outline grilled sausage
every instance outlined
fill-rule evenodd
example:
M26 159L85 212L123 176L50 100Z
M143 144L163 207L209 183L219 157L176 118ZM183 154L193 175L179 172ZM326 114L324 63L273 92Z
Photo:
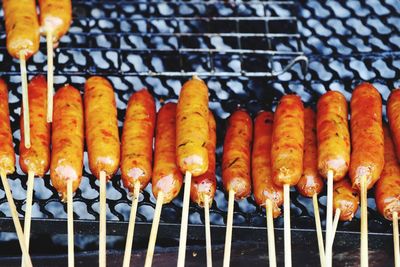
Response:
M362 177L366 178L368 189L372 188L375 183L379 178L383 168L384 162L384 141L382 125L382 102L380 94L371 84L365 83L360 85L354 90L351 101L351 134L352 148L350 169L349 173L353 187L360 189L360 182Z
M181 90L177 107L176 135L177 157L177 162L180 169L183 173L190 172L194 176L198 176L206 172L208 168L208 152L206 146L209 132L208 127L208 118L209 114L208 105L208 89L205 83L201 80L197 78L194 78L184 84Z
M272 112L261 111L256 117L254 123L254 133L251 168L252 172L252 180L254 197L257 204L261 206L266 204L268 198L273 204L273 211L274 219L280 215L280 207L283 203L283 192L281 187L275 185L272 179L271 160L272 133L274 116Z
M384 130L384 144L385 148L384 157L385 162L381 177L378 181L375 190L375 197L378 211L388 220L392 220L393 212L398 211L396 212L400 213L400 170L400 166L396 157L394 144L390 135L389 129L385 125Z
M340 92L334 91L329 91L320 98L317 105L317 128L318 150L318 169L320 174L326 179L329 170L333 171L333 180L338 181L345 177L348 171L350 163L350 135L348 125L348 107L345 97Z
M9 109L8 100L8 90L7 85L4 80L0 78L0 170L8 174L14 173L15 169L15 155L13 147L12 133L10 123Z
M101 77L95 76L90 78L86 81L84 99L85 125L85 130L90 171L99 179L100 171L104 171L108 181L118 169L120 158L120 146L118 128L116 103L113 88L109 81Z
M304 137L304 108L300 97L293 95L285 95L282 98L276 109L274 120L273 131L271 155L273 180L276 185L281 186L285 184L296 185L302 174L303 170L303 159Z
M396 153L398 158L400 158L400 89L397 89L392 91L389 97L387 104L387 112L388 120L390 125L392 137L395 145Z
M56 44L60 38L67 33L71 23L72 19L72 5L71 0L39 0L40 14L40 19L41 31L42 35L46 36L46 30L48 29L52 31L53 41Z
M230 116L224 142L223 150L222 169L222 177L225 190L228 192L232 190L235 192L235 198L239 200L248 197L251 192L250 164L252 132L252 121L248 113L244 110L237 110Z
M215 171L216 165L216 128L216 124L214 116L210 110L208 120L209 134L209 138L206 145L208 152L208 162L209 160L208 170L203 174L199 176L195 177L191 180L191 191L190 189L191 196L191 200L196 203L203 208L205 201L205 196L208 195L209 203L211 205L214 198L215 193L216 189L216 175Z
M126 111L125 119L122 136L121 161L121 168L122 180L125 186L132 192L136 181L140 182L141 189L145 189L151 178L152 166L153 142L156 114L154 98L152 96L146 89L144 89L135 93L130 97Z
M72 185L73 193L78 188L82 177L84 144L84 130L83 107L82 99L79 91L70 85L66 85L57 91L54 97L54 104L53 113L54 117L52 125L52 150L50 170L50 175L52 184L59 193L61 197L62 201L66 201L67 195L67 180L71 179L73 181Z
M182 174L179 169L176 162L176 103L167 103L158 111L157 122L155 143L154 166L152 180L152 190L155 197L157 198L160 191L162 191L164 195L164 203L170 203L179 193L183 184Z
M40 75L33 78L28 85L28 95L30 119L31 141L31 146L29 149L25 147L24 136L23 109L21 109L20 128L21 129L20 156L19 161L22 171L26 173L30 171L36 175L42 177L48 171L50 163L50 124L46 121L47 103L47 85L45 77Z
M303 168L303 173L297 185L297 189L302 196L309 197L313 197L314 194L319 194L323 188L324 183L318 171L318 152L317 148L316 125L316 118L314 111L310 108L306 108L304 111L304 134L305 138L304 145Z
M3 6L7 38L7 49L10 55L18 59L20 51L24 51L25 57L27 59L29 58L39 50L39 43L40 39L39 32L39 25L36 10L36 0L3 0Z
M357 191L352 187L347 177L333 184L333 211L335 212L337 208L341 210L339 219L342 221L351 221L357 211L359 203L359 196Z

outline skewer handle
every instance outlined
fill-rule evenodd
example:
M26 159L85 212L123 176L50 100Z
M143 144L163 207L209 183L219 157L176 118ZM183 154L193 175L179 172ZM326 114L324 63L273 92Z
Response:
M204 197L204 209L205 215L204 213L205 219L205 228L206 248L206 255L207 267L212 267L212 250L211 237L210 220L209 201L209 197L210 196L206 195Z
M399 236L398 217L398 212L393 212L393 233L394 251L394 263L395 267L399 267L400 265L400 257L399 252L400 254L399 245Z
M329 241L332 240L332 234L333 212L333 171L329 170L327 174L327 195L326 226L325 247L326 252L325 250L326 267L331 267L332 265L332 243Z
M33 196L34 178L34 174L32 171L28 171L27 188L27 192L26 205L24 223L24 229L25 243L28 251L29 253L30 236L32 208ZM22 258L21 266L24 267L25 263L24 256Z
M362 177L361 178L360 184L361 196L361 254L360 252L361 267L367 267L368 265L368 222L367 201L367 194L366 177L364 176Z
M183 200L182 217L181 219L180 238L177 267L184 267L185 258L186 250L187 232L188 224L188 218L189 208L190 194L191 180L192 174L188 171L186 171L185 178L184 195Z
M31 147L30 136L30 120L29 107L28 92L28 88L27 73L26 64L25 51L21 50L19 53L20 67L21 74L22 94L22 102L24 118L23 124L24 126L24 141L26 149Z
M100 207L100 211L99 218L100 222L99 231L99 266L101 267L105 267L106 265L106 174L104 171L100 171L100 204L99 202Z
M233 220L234 202L234 198L235 192L232 190L229 191L228 203L228 207L227 222L226 228L225 247L224 252L223 267L229 267L230 265L231 248L232 240L232 232Z
M154 216L150 235L148 248L146 256L145 265L143 266L147 267L151 267L153 258L156 241L157 235L160 219L162 207L164 199L164 195L162 191L161 190L158 194Z
M268 248L269 266L272 267L276 267L277 265L276 261L275 240L274 232L273 211L273 207L272 202L269 198L266 202L266 214L267 222L268 242Z
M24 256L25 262L25 266L30 267L32 267L32 264L30 256L27 248L25 242L25 240L21 225L19 220L18 215L12 195L5 172L4 171L0 171L0 175L3 185L7 200L9 204L10 209L13 221L16 231L21 249L22 253Z
M290 212L290 185L286 183L283 187L284 191L284 239L285 259L285 267L290 267L292 266L291 247L291 233Z
M322 232L320 216L319 212L319 208L317 194L314 194L312 198L313 199L313 203L314 215L316 227L317 236L319 252L320 260L321 267L324 267L325 265L325 257L324 244Z
M67 223L68 229L67 228L68 234L68 267L74 267L74 234L73 219L74 221L73 214L73 188L72 190L73 185L73 181L72 179L68 179L67 184L67 215L68 219Z
M47 63L48 61L47 68L47 122L50 123L52 122L53 112L53 106L54 84L54 66L53 59L54 55L53 46L53 36L52 32L50 28L47 28L46 31L47 56Z
M135 182L134 186L134 190L132 198L132 203L130 216L128 230L125 249L123 264L123 267L129 267L131 258L131 254L133 243L134 234L135 222L137 212L139 195L140 191L140 182Z
M333 245L333 244L335 237L338 224L340 217L341 211L338 207L335 212L335 215L333 223L332 238L331 243L332 241L332 247Z

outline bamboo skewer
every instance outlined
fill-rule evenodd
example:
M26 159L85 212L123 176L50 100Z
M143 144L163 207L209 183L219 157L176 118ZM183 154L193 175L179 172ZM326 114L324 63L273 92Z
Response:
M229 267L230 263L231 248L232 238L233 215L234 207L234 198L235 192L232 190L229 191L228 204L227 223L226 230L225 245L224 252L223 267Z
M393 233L394 251L394 263L395 267L399 267L400 265L400 257L399 252L400 254L399 245L399 236L398 217L398 212L396 211L394 212L393 213Z
M100 222L99 233L99 266L101 267L105 267L106 265L106 174L104 171L100 171L100 196L99 194L100 202L100 211L99 218Z
M333 245L333 244L337 228L341 212L341 211L338 207L335 212L334 220L333 222L332 239L332 247Z
M153 258L157 235L160 220L161 212L162 208L164 199L164 195L162 191L161 190L158 194L155 211L149 240L149 243L147 251L145 263L144 267L151 267Z
M46 30L47 57L47 109L47 122L50 123L52 122L53 112L53 105L54 85L54 69L53 58L54 54L53 47L53 37L52 32L49 27Z
M24 128L24 140L25 146L26 148L30 148L31 144L30 139L30 118L29 111L28 90L28 84L27 77L26 62L25 53L22 49L19 53L20 67L21 76L22 92L22 106L24 117L23 115L24 122L23 120Z
M362 175L360 183L361 197L361 248L360 259L361 263L360 267L367 267L368 265L368 223L367 202L367 194L366 177Z
M131 258L131 254L133 243L134 234L135 222L137 212L139 195L140 191L140 183L138 180L134 185L134 190L132 198L132 203L130 216L128 230L125 248L123 264L123 267L129 267Z
M210 221L209 202L209 196L205 194L204 201L205 223L205 228L206 248L206 255L207 267L212 267L212 253L211 236Z
M283 187L284 191L284 239L285 259L285 266L287 267L291 267L292 265L291 250L291 233L290 212L290 185L285 183Z
M186 171L185 176L184 196L183 199L182 217L181 219L180 238L177 267L184 267L186 248L187 235L188 221L189 205L190 197L190 191L192 174L188 171Z
M68 233L68 267L73 267L74 265L74 236L73 219L74 221L73 214L73 188L72 190L73 185L73 181L74 180L70 179L67 182L67 215L68 219L67 223Z
M328 241L332 240L332 234L333 212L333 171L329 170L327 174L327 201L326 222L326 226L325 247L325 251L326 267L331 267L332 265L332 244Z
M30 267L32 267L32 264L30 256L27 248L25 242L25 240L21 225L19 220L18 215L12 195L5 172L4 171L0 171L0 175L3 185L7 200L9 204L10 209L13 221L16 231L21 249L22 253L24 256L25 266Z
M267 199L266 204L266 212L267 224L268 244L268 248L269 266L272 267L276 267L277 265L276 261L275 242L274 229L273 214L273 210L272 201L269 199Z
M318 244L320 260L321 267L324 267L325 265L325 257L324 244L322 231L320 217L319 212L319 208L317 194L314 194L312 198L313 199L313 203L314 215L316 227Z
M34 178L34 174L32 171L28 171L27 190L26 206L25 210L24 227L25 244L28 252L29 252L30 236L31 220L32 208L33 196ZM25 267L25 262L24 257L23 255L21 263L22 267Z

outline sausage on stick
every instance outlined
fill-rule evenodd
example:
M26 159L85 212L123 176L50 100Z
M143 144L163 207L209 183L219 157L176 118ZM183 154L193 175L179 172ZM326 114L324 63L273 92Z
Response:
M120 162L120 147L117 116L117 111L113 87L107 79L97 76L88 79L85 85L84 102L85 124L85 131L89 161L89 167L91 171L100 181L100 211L99 250L99 266L106 266L106 182L110 180L117 170Z
M52 123L53 107L53 96L54 92L53 83L53 46L57 46L60 38L65 34L66 34L70 26L72 18L72 5L71 0L39 0L40 16L40 33L46 37L48 66L47 71L48 99L47 121Z
M204 174L208 168L208 153L206 145L209 138L208 119L209 115L208 104L208 89L205 83L197 77L195 75L192 79L184 84L181 90L177 106L176 117L176 153L178 166L185 175L185 182L183 204L180 234L180 240L178 258L178 267L183 267L185 259L188 219L191 179L192 175L197 176Z
M39 50L39 43L40 39L39 30L39 25L36 10L36 0L4 0L3 4L6 32L7 37L6 42L7 50L12 57L19 59L20 64L22 91L22 106L25 114L24 121L25 131L24 144L28 149L31 145L30 134L30 120L29 109L26 61Z
M269 266L276 266L276 261L275 244L273 219L278 217L281 212L279 207L283 204L283 192L282 187L277 186L273 183L271 167L271 157L272 135L274 116L273 112L261 111L256 117L254 121L254 128L252 154L251 168L252 174L252 181L254 197L257 204L261 206L265 206L266 212L268 236L268 244Z
M133 193L130 219L128 229L123 266L128 267L130 263L135 221L139 195L139 191L145 188L150 181L152 172L153 141L156 116L155 104L153 96L145 89L135 92L130 98L127 107L122 137L121 162L121 167L122 181L129 191Z
M251 194L251 180L250 176L251 168L250 164L251 150L251 144L253 132L252 120L248 113L244 109L239 109L233 113L229 119L225 137L223 149L222 170L222 177L225 190L229 193L228 204L227 226L225 242L223 266L228 267L230 263L230 258L232 234L234 199L240 200L247 197Z

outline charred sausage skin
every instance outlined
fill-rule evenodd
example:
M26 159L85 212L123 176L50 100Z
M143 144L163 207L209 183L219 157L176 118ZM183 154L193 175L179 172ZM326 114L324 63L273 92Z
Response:
M6 174L10 174L14 173L15 169L15 155L13 147L12 133L10 124L10 120L8 98L8 90L6 82L0 78L0 170L5 172Z

